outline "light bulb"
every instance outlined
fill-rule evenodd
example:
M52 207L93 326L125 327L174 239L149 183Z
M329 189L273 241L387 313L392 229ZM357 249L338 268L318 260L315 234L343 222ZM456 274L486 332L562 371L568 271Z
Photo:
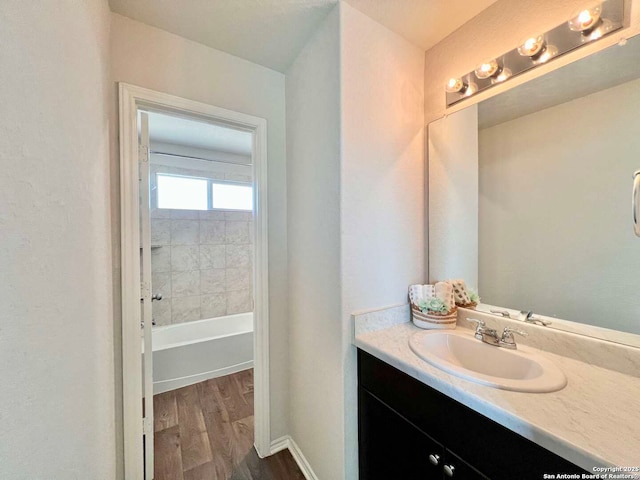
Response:
M496 74L500 67L497 60L491 60L490 62L484 63L475 70L475 74L478 79L485 79L490 77Z
M456 93L461 92L466 89L467 85L459 78L451 78L447 83L445 90L449 93Z
M599 25L602 11L602 5L600 4L592 8L582 10L574 17L569 22L569 26L572 31L581 32L589 32L594 29Z
M538 36L536 37L532 37L526 40L518 49L519 54L522 56L534 57L540 53L544 49L546 45L543 36Z

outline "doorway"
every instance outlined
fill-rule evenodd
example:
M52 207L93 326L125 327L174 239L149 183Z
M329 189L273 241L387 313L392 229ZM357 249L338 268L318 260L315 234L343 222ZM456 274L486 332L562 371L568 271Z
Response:
M126 479L153 480L155 466L161 479L178 475L164 471L175 467L176 438L183 442L180 469L225 468L225 458L217 458L210 442L218 437L211 430L221 424L211 418L225 408L228 422L236 430L239 446L259 457L270 455L268 374L269 370L267 254L266 121L259 118L125 84L120 84L120 115L122 251L123 381L125 471Z

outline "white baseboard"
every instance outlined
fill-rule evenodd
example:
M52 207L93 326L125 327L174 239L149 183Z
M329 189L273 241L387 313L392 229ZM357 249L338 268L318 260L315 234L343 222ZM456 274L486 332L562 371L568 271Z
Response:
M318 478L314 472L298 446L292 438L288 434L271 442L271 455L288 448L292 456L296 462L304 476L308 480L318 480Z

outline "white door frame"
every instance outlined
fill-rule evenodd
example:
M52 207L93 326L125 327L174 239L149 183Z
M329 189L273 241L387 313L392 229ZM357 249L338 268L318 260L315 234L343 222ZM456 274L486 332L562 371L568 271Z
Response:
M123 417L125 479L130 480L143 480L142 374L140 328L140 303L141 293L140 278L139 189L137 111L139 107L190 116L253 132L253 150L252 163L254 194L254 207L253 214L255 229L254 246L254 325L255 445L258 455L264 457L270 455L269 336L267 187L267 123L265 119L119 82L120 191L121 199L121 242Z

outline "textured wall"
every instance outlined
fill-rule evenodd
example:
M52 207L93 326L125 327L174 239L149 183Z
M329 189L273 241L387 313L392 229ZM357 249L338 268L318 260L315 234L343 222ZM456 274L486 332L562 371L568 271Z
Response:
M0 64L0 160L3 164L0 179L0 270L3 276L0 285L0 362L3 371L0 398L0 478L15 480L68 480L74 478L111 480L116 478L115 453L113 336L111 296L111 260L109 240L109 152L107 88L109 11L105 0L40 2L0 1Z
M344 362L345 479L357 478L357 433L356 368L355 349L351 344L353 326L351 316L355 311L406 303L408 285L424 281L424 122L423 99L424 52L347 4L343 4L341 10L341 124L342 146L341 179L342 281L343 310L342 315L342 343Z
M289 280L290 409L291 434L320 479L343 479L343 407L340 288L340 142L339 7L335 7L303 49L286 74L288 211Z
M111 14L111 49L112 89L116 89L116 82L121 81L267 119L269 212L269 262L271 415L272 439L287 434L288 379L287 312L287 277L285 115L284 75L222 52L116 14ZM119 242L119 191L114 187L113 196L114 245L117 250ZM119 179L117 138L113 135L112 174L115 187ZM117 115L113 115L112 128L117 132ZM119 250L114 252L116 270L119 264Z
M631 175L640 165L637 153L640 149L640 79L480 131L480 292L485 302L520 310L524 309L561 318L639 334L638 320L640 313L637 292L637 277L640 266L638 240L633 233L629 208Z

